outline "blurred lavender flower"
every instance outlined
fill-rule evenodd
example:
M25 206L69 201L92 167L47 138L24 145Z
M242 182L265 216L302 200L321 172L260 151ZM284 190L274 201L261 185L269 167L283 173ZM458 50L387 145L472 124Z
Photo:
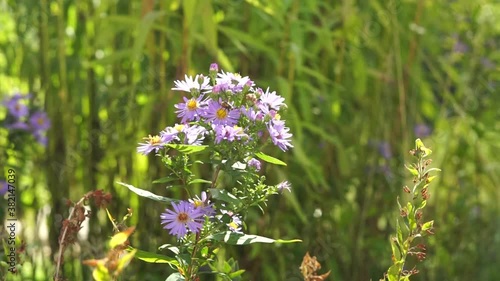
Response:
M495 67L495 65L490 59L486 58L481 58L481 61L480 59L481 64L485 69L490 70L494 69Z
M468 52L469 48L466 44L459 40L457 40L453 47L453 52L457 53L461 53L463 54L467 52Z
M0 181L0 197L3 197L6 193L8 190L8 183L5 181Z
M11 124L7 124L6 127L6 128L11 129L23 130L27 131L30 130L30 126L26 123L22 121L18 121L16 122Z
M391 147L389 143L385 141L383 141L378 145L378 149L380 154L383 158L388 159L392 158L392 154Z
M424 138L430 135L431 133L431 131L430 127L424 124L417 124L414 128L414 133L417 138Z
M44 131L50 128L50 121L48 118L46 113L41 111L37 111L39 112L36 112L30 117L29 122L31 126L31 128L35 131Z
M9 99L5 100L4 103L10 114L11 115L17 119L20 119L27 116L29 114L29 110L28 107L20 102L23 98L18 94L17 96L15 95Z

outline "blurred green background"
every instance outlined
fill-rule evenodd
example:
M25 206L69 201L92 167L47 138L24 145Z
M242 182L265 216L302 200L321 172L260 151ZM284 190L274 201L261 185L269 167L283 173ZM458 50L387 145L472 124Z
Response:
M134 0L0 0L0 94L5 97L15 92L32 93L36 103L44 107L52 121L47 148L17 143L7 139L7 131L0 127L1 166L16 168L20 183L18 212L27 249L23 270L18 276L9 276L6 280L51 280L61 219L68 216L67 199L77 200L86 192L97 188L112 192L114 199L109 209L116 218L125 215L128 207L135 211L130 224L138 226L131 243L140 249L154 251L159 245L174 241L158 222L163 206L139 197L114 182L123 181L168 197L182 196L180 191L167 191L162 184L150 184L166 172L158 158L136 154L136 147L143 137L175 123L174 104L181 100L181 94L169 90L185 74L207 73L210 63L217 62L222 69L250 76L259 86L272 88L285 97L289 108L284 115L294 135L292 152L272 154L288 163L287 168L266 166L269 182L287 179L293 184L293 193L272 198L264 215L256 210L246 218L249 233L278 238L302 238L304 243L276 246L267 244L228 248L225 255L235 257L246 271L244 280L302 280L298 268L307 250L323 264L321 272L332 271L330 280L379 280L391 262L389 238L398 214L396 199L403 185L412 183L403 166L417 136L434 151L433 166L444 170L430 190L431 199L424 217L435 220L435 236L428 238L428 258L417 266L420 272L413 280L500 280L500 97L500 3L495 0L370 0L366 1L276 0ZM80 264L83 259L103 257L107 240L113 228L102 211L94 210L89 226L85 226L80 243L68 250L64 270L67 280L91 280L91 269ZM120 280L165 280L171 270L165 266L148 264L135 260Z

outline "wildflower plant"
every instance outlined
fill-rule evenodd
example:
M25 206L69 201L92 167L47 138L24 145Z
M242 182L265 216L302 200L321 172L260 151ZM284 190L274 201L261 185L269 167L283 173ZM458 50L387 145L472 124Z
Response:
M413 178L413 186L411 189L407 186L403 187L403 191L412 197L406 204L401 204L398 197L398 203L401 219L396 222L396 237L391 237L392 257L392 265L388 270L382 280L395 281L409 281L411 276L419 273L415 266L409 266L408 258L412 256L419 262L426 258L426 246L422 243L423 237L434 234L433 224L434 220L424 221L423 216L423 212L430 196L429 189L429 185L436 177L433 173L440 171L438 168L429 168L432 160L426 158L433 152L426 147L420 139L416 139L415 144L415 149L410 150L410 154L416 159L416 162L410 165L406 165L406 169L410 172Z
M184 80L174 81L175 87L171 89L183 93L182 101L174 106L179 122L172 126L168 126L157 134L148 136L138 145L137 152L144 155L153 154L159 157L169 170L169 174L153 183L167 183L170 188L184 188L188 198L178 199L164 197L128 184L120 183L139 195L168 205L158 220L166 231L177 239L178 245L163 244L159 249L168 249L170 254L161 255L142 251L138 251L135 256L145 261L168 263L176 271L166 280L200 280L199 270L203 266L211 268L215 274L226 280L237 280L244 271L238 269L235 261L225 261L221 269L217 254L218 249L225 244L240 245L255 243L281 243L296 242L301 240L283 240L248 234L244 219L248 210L253 207L259 208L263 211L269 196L292 190L288 181L270 185L265 182L266 178L260 172L263 162L286 166L284 162L261 152L262 148L269 144L285 152L292 147L290 130L281 116L282 111L287 108L283 98L274 91L260 89L249 77L234 73L219 71L217 64L211 64L208 75L185 76ZM201 178L193 172L195 165L202 165L204 171L211 170L209 178ZM193 193L193 186L201 187L201 193Z

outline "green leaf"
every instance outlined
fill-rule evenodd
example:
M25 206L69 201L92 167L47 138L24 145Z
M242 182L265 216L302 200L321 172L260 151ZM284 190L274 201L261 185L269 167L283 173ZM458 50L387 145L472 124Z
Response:
M144 190L139 188L137 188L131 185L120 182L117 182L117 183L126 187L133 192L142 197L148 198L159 202L170 203L175 200L173 199L157 195L149 191Z
M400 270L401 272L402 266L402 262L400 261L398 261L388 269L388 273L387 271L389 281L399 281L398 278Z
M157 179L152 182L153 183L165 183L178 180L180 178L176 177L162 177L164 178Z
M209 191L213 198L219 200L229 203L233 204L235 206L239 206L241 203L240 199L238 198L234 195L227 191L223 189L211 188Z
M184 154L191 154L200 152L204 150L209 146L205 145L193 145L175 144L169 144L166 146L175 149Z
M188 185L200 183L212 184L212 182L208 180L202 179L195 179L191 181L188 184Z
M405 168L414 176L418 176L419 174L417 169L413 167L409 166L405 164Z
M266 162L274 164L279 165L287 166L288 165L284 162L278 159L271 156L265 154L261 152L259 152L255 154L255 156Z
M240 233L231 232L230 230L225 232L217 233L209 236L207 239L211 239L233 245L246 245L256 243L277 243L282 244L289 243L302 242L302 240L297 239L289 240L273 239L261 236L256 235L252 235Z
M422 231L425 231L431 229L433 226L434 220L430 220L432 221L429 221L423 224L422 227Z
M155 263L168 264L176 268L180 266L179 265L178 261L174 258L167 256L150 252L145 251L136 249L132 247L129 247L129 250L134 251L136 251L135 255L135 259L136 258L148 263Z
M184 281L185 279L181 274L177 272L178 273L174 273L169 276L165 281Z

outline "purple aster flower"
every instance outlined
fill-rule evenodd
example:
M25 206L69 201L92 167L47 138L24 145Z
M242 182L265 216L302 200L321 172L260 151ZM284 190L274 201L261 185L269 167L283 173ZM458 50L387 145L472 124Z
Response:
M35 112L30 118L29 121L31 128L35 131L40 131L40 130L44 131L50 128L50 121L48 118L46 113L41 111L37 111L39 112Z
M196 91L201 92L205 92L211 90L212 87L209 85L210 81L209 78L202 75L196 75L194 79L190 76L185 75L185 80L183 81L180 80L174 81L175 87L171 89L174 90L189 92Z
M193 199L189 199L189 202L193 204L195 208L199 208L202 213L206 216L211 217L215 214L215 209L214 211L213 206L208 198L207 194L204 190L202 193L201 191L201 198L197 196Z
M265 93L261 94L258 105L261 110L268 109L270 109L279 110L281 106L286 105L283 103L285 99L279 95L277 95L275 91L271 92L269 92L269 88L268 88Z
M207 132L207 130L203 127L198 125L194 125L190 126L191 125L185 125L182 130L182 131L185 135L184 143L186 144L193 145L200 145L204 139L204 137Z
M7 193L8 189L8 183L5 181L0 181L0 196L4 196Z
M199 120L200 116L203 111L204 102L202 102L203 95L202 95L197 98L194 98L188 99L185 97L183 97L184 101L184 103L180 103L173 106L179 110L175 111L178 115L177 114L178 118L182 118L181 123L186 123L187 121L198 120Z
M22 118L27 116L29 112L28 107L20 102L22 98L18 96L14 96L8 100L5 101L4 104L8 110L11 115L18 119Z
M193 204L187 201L180 201L178 204L174 202L172 204L173 210L167 209L166 208L166 212L162 213L160 217L161 219L161 224L165 224L164 229L168 229L170 234L177 236L178 239L180 239L186 235L190 231L193 233L198 233L201 229L204 222L203 218L204 214L200 208L196 208Z
M151 151L155 150L155 153L157 153L159 149L163 147L165 144L160 136L157 135L153 136L149 135L149 136L143 139L147 141L143 143L139 143L139 145L137 149L137 152L142 154L145 155L149 154Z
M278 191L281 193L285 192L283 191L285 190L289 190L287 191L291 192L291 185L288 181L284 181L280 183L277 186Z
M248 166L254 168L257 172L260 171L261 167L261 162L258 160L254 158L252 158L247 162Z
M289 147L293 147L293 146L290 139L293 135L289 133L289 128L285 127L285 122L280 120L272 120L267 125L270 136L273 143L277 146L283 151L287 151Z
M414 128L414 133L417 138L424 138L430 135L431 133L431 128L428 126L424 124L417 124Z
M219 125L213 125L213 128L215 132L215 143L217 144L221 142L222 140L226 140L230 142L234 141L235 139L239 140L245 137L248 137L248 135L244 133L244 132L243 128L237 126Z
M227 125L231 126L237 123L240 116L240 112L239 109L231 109L230 107L222 105L222 102L218 102L210 99L207 109L204 113L204 117L208 120L207 121L211 122L216 125Z
M18 121L16 122L5 126L9 129L26 130L30 130L30 126L26 123L22 121Z
M233 211L221 210L222 215L220 216L219 217L220 220L224 214L227 214L231 219L231 221L225 225L229 226L228 227L230 231L234 232L241 233L242 227L241 228L242 222L242 221L240 217L232 212Z

